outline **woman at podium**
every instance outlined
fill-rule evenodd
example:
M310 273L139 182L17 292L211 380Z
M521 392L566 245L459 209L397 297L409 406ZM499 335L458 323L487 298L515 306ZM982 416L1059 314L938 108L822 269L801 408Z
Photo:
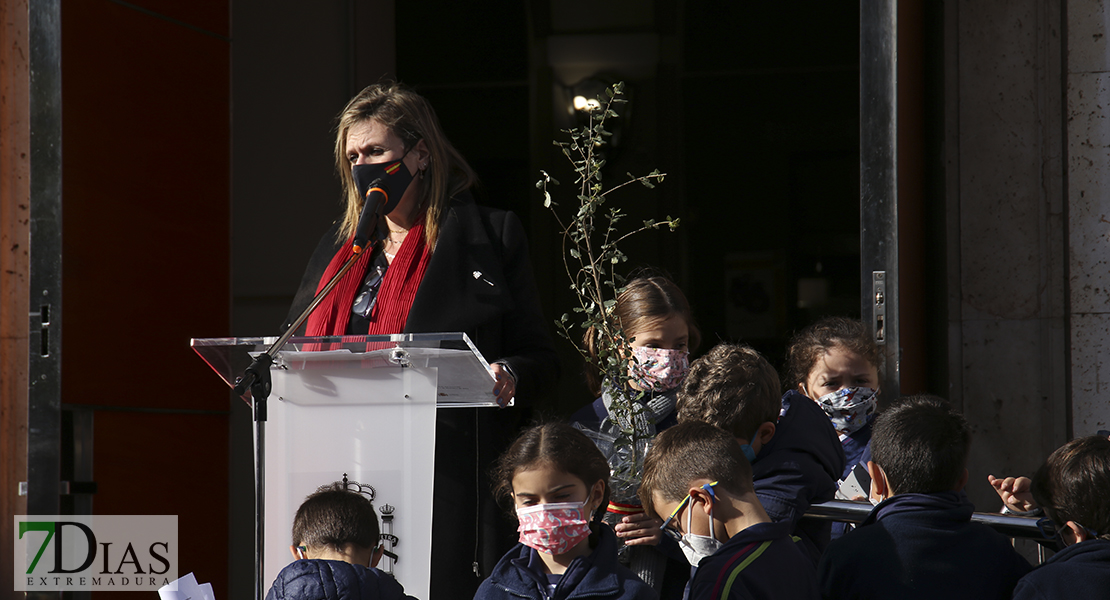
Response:
M378 227L379 241L366 250L306 322L305 336L410 333L465 331L490 363L497 377L490 394L502 407L513 397L526 400L533 391L550 388L558 374L558 360L542 316L521 222L513 213L476 205L469 191L478 178L443 133L433 109L425 99L400 83L380 83L365 88L340 112L334 156L347 201L345 212L322 238L311 257L286 322L287 329L351 255L366 193L376 185L388 195ZM481 581L516 537L491 502L487 480L488 467L517 430L518 411L455 409L437 410L431 599L471 597Z

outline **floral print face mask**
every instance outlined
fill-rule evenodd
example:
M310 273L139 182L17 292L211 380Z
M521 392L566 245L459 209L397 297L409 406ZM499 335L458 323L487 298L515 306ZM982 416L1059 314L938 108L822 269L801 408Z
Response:
M875 413L877 405L877 398L875 390L865 387L852 387L841 389L818 398L817 403L829 417L836 431L842 435L849 435L863 427Z
M664 392L673 389L679 385L688 373L689 367L688 351L684 349L668 349L644 347L633 348L633 360L630 369L631 381L645 391Z
M565 553L590 535L588 514L584 503L565 502L562 503L538 504L517 509L519 541L525 545L544 553L556 555Z

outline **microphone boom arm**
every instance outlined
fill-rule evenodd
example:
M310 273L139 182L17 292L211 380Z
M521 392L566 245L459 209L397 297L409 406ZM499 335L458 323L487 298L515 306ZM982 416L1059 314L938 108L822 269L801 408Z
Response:
M263 354L259 355L237 380L233 391L241 397L249 387L253 395L257 400L256 391L262 392L262 400L269 396L271 384L269 374L269 368L273 363L277 353L300 326L306 321L308 317L330 293L338 282L347 272L365 249L373 246L381 237L377 224L380 219L382 206L388 200L388 194L373 184L367 194L369 200L370 193L377 189L383 191L382 200L378 201L367 223L369 232L363 235L370 238L365 247L356 247L344 265L318 293L310 304L278 339ZM360 225L367 221L365 215L360 220ZM264 408L260 420L265 420Z

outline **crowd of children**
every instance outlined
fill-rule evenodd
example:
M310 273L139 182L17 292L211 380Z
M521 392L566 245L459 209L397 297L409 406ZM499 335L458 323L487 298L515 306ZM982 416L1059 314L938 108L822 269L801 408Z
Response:
M611 382L592 380L596 401L574 414L570 423L552 421L525 429L501 457L493 473L494 494L518 520L519 539L481 584L474 600L593 598L631 599L840 598L1050 599L1110 597L1110 441L1104 435L1074 440L1053 453L1032 478L989 478L1010 511L1044 515L1037 525L1061 550L1036 570L1014 550L1010 540L971 519L974 509L964 492L972 433L967 421L941 398L923 395L897 399L878 413L881 354L862 322L844 318L825 318L794 336L787 350L786 393L774 367L754 349L740 344L719 343L690 365L688 356L700 337L689 305L679 288L662 276L631 280L614 308L627 336L633 338L629 386L642 393L636 422L624 422L611 409ZM297 512L293 533L293 561L277 578L266 600L352 600L407 598L395 580L376 569L378 528L372 506L357 493L333 486L309 497ZM614 431L633 429L653 438L638 481L637 500L611 500L609 441ZM829 521L802 519L811 505L831 500L857 474L865 484L847 497L876 505L859 527L830 529Z

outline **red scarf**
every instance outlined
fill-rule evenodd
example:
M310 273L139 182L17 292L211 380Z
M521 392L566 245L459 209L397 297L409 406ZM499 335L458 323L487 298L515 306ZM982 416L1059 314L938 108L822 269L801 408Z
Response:
M421 215L405 239L384 276L370 318L369 335L403 333L411 306L430 259L430 255L424 237L424 215ZM306 336L345 335L350 318L351 309L368 267L372 252L363 252L351 268L336 285L331 294L325 298L307 320ZM318 284L317 293L327 284L349 259L354 238L348 240L332 259Z

